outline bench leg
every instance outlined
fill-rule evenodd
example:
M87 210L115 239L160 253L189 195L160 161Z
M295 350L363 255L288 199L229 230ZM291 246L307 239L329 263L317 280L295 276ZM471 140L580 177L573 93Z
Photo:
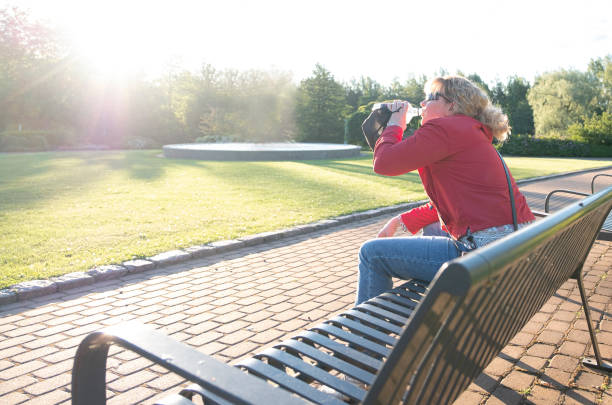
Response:
M581 270L579 271L576 278L577 280L582 302L587 324L592 343L593 350L595 355L595 359L591 358L586 358L582 361L583 365L589 368L601 371L612 372L612 363L609 362L602 359L599 350L599 348L595 333L593 329L589 308L584 289Z

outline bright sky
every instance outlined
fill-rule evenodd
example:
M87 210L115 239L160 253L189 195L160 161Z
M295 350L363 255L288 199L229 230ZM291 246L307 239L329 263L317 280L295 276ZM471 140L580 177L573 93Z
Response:
M293 0L175 0L171 1L111 0L0 0L0 4L15 4L30 11L33 16L64 29L77 48L103 71L142 71L150 75L158 75L173 64L196 71L204 61L218 68L290 70L296 82L310 75L316 63L320 63L342 82L367 75L385 85L395 78L402 80L421 73L431 76L443 68L452 73L460 70L467 74L477 72L486 81L504 80L511 75L523 76L531 81L539 74L560 68L586 70L589 60L612 53L612 1L608 0L472 0L400 1L324 0L297 1Z

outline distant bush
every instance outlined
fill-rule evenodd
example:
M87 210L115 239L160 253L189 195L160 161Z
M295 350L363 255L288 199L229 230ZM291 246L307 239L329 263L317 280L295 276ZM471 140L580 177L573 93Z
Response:
M59 131L5 131L0 134L0 151L5 152L30 152L52 150L56 149L61 146L70 145L73 141L72 133L65 131L57 130Z
M140 136L132 137L125 140L123 147L127 149L149 149L158 148L161 146L159 142L153 139L148 138Z
M225 135L208 135L196 138L195 142L198 143L222 143L235 142L239 142L241 141L237 136Z
M568 132L573 136L585 139L589 143L597 145L612 145L612 114L604 112L600 115L595 115L590 118L587 118L582 124L578 123L574 123L568 128Z
M501 153L510 155L525 156L548 156L571 157L612 157L612 146L606 145L593 145L583 140L576 138L571 139L554 137L535 137L528 135L513 134L502 144L495 145Z

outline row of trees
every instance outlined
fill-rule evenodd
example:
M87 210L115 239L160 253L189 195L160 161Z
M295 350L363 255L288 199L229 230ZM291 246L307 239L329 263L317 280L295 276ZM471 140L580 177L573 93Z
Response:
M346 83L340 82L321 65L316 65L311 75L296 85L290 73L278 71L251 71L221 70L205 63L198 73L171 69L162 77L149 81L137 76L102 80L73 54L53 31L30 18L26 13L15 7L0 10L0 150L50 148L89 144L105 145L116 148L140 148L157 147L166 143L201 141L270 141L291 140L313 142L362 142L359 125L375 101L402 99L417 103L424 98L423 87L428 77L414 77L385 86L368 77ZM508 115L514 133L532 136L581 137L597 143L612 144L611 122L612 60L610 55L592 60L586 71L561 70L540 75L532 85L522 77L512 77L503 82L487 84L476 74L464 75L481 86Z

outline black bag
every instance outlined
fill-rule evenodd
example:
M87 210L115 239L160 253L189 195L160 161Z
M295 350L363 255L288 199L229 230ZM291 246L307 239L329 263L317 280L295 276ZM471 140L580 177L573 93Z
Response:
M386 106L380 108L372 111L371 113L362 124L362 130L369 147L373 150L378 139L387 125L392 113Z

